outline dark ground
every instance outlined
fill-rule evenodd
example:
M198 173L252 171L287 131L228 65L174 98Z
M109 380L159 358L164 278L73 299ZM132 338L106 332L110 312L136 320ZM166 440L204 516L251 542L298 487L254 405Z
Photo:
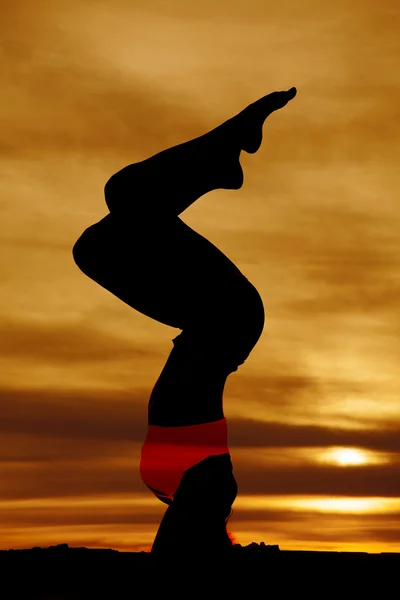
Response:
M83 548L70 548L65 544L45 549L15 550L0 551L0 598L6 600L67 600L99 598L121 599L130 598L195 598L207 596L207 600L214 598L244 598L256 595L262 598L277 597L282 598L305 597L332 598L400 598L400 554L392 553L370 554L365 553L290 551L281 551L278 546L271 546L252 544L246 547L235 545L232 559L217 561L208 561L206 556L195 564L188 558L155 561L149 553L119 552L115 550L94 550Z

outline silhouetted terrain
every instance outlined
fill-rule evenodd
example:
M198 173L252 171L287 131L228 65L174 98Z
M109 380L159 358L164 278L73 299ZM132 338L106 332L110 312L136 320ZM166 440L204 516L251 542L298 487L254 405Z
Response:
M39 600L84 599L105 597L118 599L144 597L152 598L197 597L194 591L210 594L210 599L217 596L225 599L225 592L231 597L246 597L249 593L268 598L272 592L281 598L292 597L293 593L307 596L314 588L320 598L328 598L333 590L340 593L339 598L358 598L361 592L368 597L374 583L379 585L378 598L397 597L400 568L400 553L369 554L365 553L300 551L281 551L279 547L253 543L248 546L235 545L233 558L223 561L207 560L191 566L190 562L158 560L148 552L121 552L110 549L71 548L64 544L44 549L10 550L0 551L0 568L2 589L7 588L7 593L0 596L6 600L28 598ZM386 586L391 592L384 592Z

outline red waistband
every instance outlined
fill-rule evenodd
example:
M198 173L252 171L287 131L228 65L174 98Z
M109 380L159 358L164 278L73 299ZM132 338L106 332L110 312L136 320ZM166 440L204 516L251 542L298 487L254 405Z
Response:
M170 498L175 492L185 471L210 456L229 453L227 442L227 423L225 418L218 421L204 424L178 427L164 427L149 425L147 437L142 448L140 471L143 482L150 488Z

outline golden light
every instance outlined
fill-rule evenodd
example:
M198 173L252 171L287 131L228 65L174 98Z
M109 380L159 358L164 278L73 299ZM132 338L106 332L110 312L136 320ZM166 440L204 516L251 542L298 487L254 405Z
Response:
M330 498L320 498L300 499L293 504L298 510L312 510L316 512L331 513L345 513L349 514L356 513L367 513L372 514L389 512L391 510L398 510L399 506L399 502L393 502L392 499L383 498L335 497Z
M382 454L377 453L358 448L350 447L331 447L321 452L319 459L320 461L345 467L348 466L361 466L369 464L377 464L387 462L387 457Z
M249 496L239 497L235 503L235 508L243 510L281 510L302 511L324 513L371 514L400 513L400 498L372 497L366 497L318 496L308 497L292 495L293 496Z
M355 465L360 465L369 463L368 458L365 452L355 448L339 448L333 450L331 454L333 460L337 462L340 466Z

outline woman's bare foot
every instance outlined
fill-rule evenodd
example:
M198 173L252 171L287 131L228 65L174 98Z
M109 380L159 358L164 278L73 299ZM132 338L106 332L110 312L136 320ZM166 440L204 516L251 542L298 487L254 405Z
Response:
M274 92L256 101L248 106L238 114L213 130L209 134L214 141L211 155L215 165L218 165L219 175L224 181L223 188L238 189L243 185L243 172L239 161L241 150L253 154L260 148L262 141L262 130L264 122L271 113L284 107L289 101L295 97L297 92L296 87L286 91Z
M292 99L296 96L297 91L294 87L287 91L274 92L261 98L248 106L238 114L222 125L230 129L230 137L236 137L241 149L248 153L253 154L260 148L262 141L262 128L265 121L271 113L282 108Z
M296 88L292 88L285 92L275 92L268 95L251 104L232 120L237 119L239 129L242 133L242 149L248 153L253 154L260 148L262 141L262 131L263 125L266 119L271 113L284 107L289 101L295 97L297 92Z

